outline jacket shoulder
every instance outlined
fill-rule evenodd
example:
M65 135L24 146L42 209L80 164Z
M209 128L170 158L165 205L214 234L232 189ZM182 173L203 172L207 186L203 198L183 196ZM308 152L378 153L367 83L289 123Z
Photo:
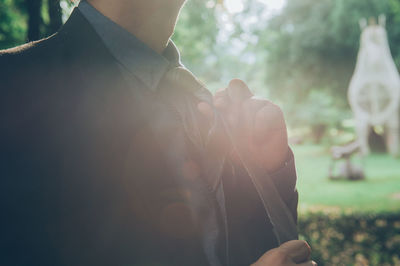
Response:
M28 51L36 46L41 42L45 40L38 40L40 41L36 41L27 43L14 47L6 49L0 50L0 58L8 56L16 55L21 54Z
M4 73L4 71L9 74L14 70L19 70L19 72L22 70L27 69L27 67L34 67L39 61L42 64L48 62L52 58L54 58L54 53L58 48L56 35L53 35L48 38L33 42L28 43L15 47L3 50L0 50L0 68Z

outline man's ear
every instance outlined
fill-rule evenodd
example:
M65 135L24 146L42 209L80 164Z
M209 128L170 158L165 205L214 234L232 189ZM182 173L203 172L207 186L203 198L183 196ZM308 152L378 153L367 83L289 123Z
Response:
M359 25L361 30L364 30L367 26L367 19L365 18L363 18L359 20Z
M386 27L386 16L383 14L382 13L379 17L379 25L383 27Z

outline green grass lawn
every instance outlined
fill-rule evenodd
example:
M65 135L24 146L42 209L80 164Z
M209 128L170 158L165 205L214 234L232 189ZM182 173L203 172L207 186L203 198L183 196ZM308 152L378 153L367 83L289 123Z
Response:
M377 213L388 212L400 212L400 159L396 159L384 154L372 154L363 160L363 164L365 168L367 179L363 181L332 181L328 179L328 171L331 160L328 148L322 146L312 145L299 145L293 147L296 158L296 162L298 174L298 189L300 194L299 209L300 215L309 212L318 212L316 211L345 213L362 212L362 213L369 212Z

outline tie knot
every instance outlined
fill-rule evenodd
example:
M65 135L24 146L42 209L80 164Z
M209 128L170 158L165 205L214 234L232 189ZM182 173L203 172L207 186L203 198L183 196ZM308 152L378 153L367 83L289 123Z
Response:
M161 84L165 85L169 85L181 92L187 92L195 96L198 100L207 102L212 104L212 96L204 84L190 71L183 67L179 66L180 67L175 67L171 69L165 74Z
M170 83L189 90L192 92L195 92L199 90L205 89L205 85L197 78L196 78L192 72L183 67L176 67L171 69L170 69L166 74L164 78Z

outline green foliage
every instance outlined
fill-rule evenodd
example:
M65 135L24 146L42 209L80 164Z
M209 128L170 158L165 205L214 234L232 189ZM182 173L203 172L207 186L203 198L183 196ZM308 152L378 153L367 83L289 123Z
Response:
M229 81L234 78L242 78L249 84L252 89L265 96L267 95L264 81L265 71L263 58L265 54L257 49L257 44L258 38L255 33L257 23L256 16L263 11L264 5L255 0L245 1L246 7L242 13L236 14L229 14L223 5L223 1L209 0L211 1L197 0L189 0L183 10L175 34L173 38L179 47L182 53L183 62L198 76L205 81L209 88L214 91L219 88L227 86Z
M321 213L299 217L299 227L301 238L307 241L311 246L313 250L312 258L321 266L336 265L368 265L373 266L400 265L400 255L398 251L400 250L400 214L394 214L366 215L365 214L345 215L327 214Z
M0 49L7 48L11 47L24 42L26 35L26 27L25 22L26 16L18 7L18 1L6 0L0 0Z
M184 64L198 75L203 77L212 75L212 63L207 63L207 59L215 56L214 49L218 32L218 28L214 5L209 8L205 5L205 0L193 0L188 1L180 16L180 19L175 32L173 39L179 47L181 52Z
M27 0L0 0L0 49L4 49L16 46L24 43L28 40L27 35L29 25L28 24L28 17L29 17L27 5ZM59 23L59 17L53 17L53 22L49 16L50 12L49 5L50 1L54 2L53 6L57 9L57 0L43 0L40 7L39 17L39 38L46 37L54 33L55 24L58 27L57 23ZM60 1L64 14L69 13L74 3L69 0L62 0Z
M350 117L350 113L347 98L347 90L354 70L358 52L360 35L359 20L363 18L376 17L384 13L387 17L387 27L390 45L396 64L400 66L400 7L400 0L288 0L287 5L281 13L270 20L260 21L261 26L252 33L259 38L255 54L260 55L265 59L263 69L265 82L264 89L268 89L271 98L281 104L287 115L289 126L294 127L307 125L314 131L328 131L332 128L336 128L342 120ZM321 137L317 136L316 141Z
M388 31L390 42L391 49L392 53L394 56L396 64L399 68L400 64L400 27L397 26L400 25L400 1L396 0L388 0L389 4L388 20L387 21Z
M311 90L303 100L299 101L299 99L295 97L288 97L283 105L288 124L293 128L307 127L311 129L311 137L315 142L319 143L325 135L326 131L332 128L342 128L342 121L353 117L348 108L341 100L336 97L328 90Z
M378 15L391 13L387 1L377 0L317 0L289 0L287 6L281 14L272 20L269 29L269 37L264 45L269 50L267 79L276 93L293 94L301 99L306 97L311 90L327 89L345 101L345 96L351 76L354 70L359 43L360 30L358 23L360 19ZM389 30L396 25L389 24Z

